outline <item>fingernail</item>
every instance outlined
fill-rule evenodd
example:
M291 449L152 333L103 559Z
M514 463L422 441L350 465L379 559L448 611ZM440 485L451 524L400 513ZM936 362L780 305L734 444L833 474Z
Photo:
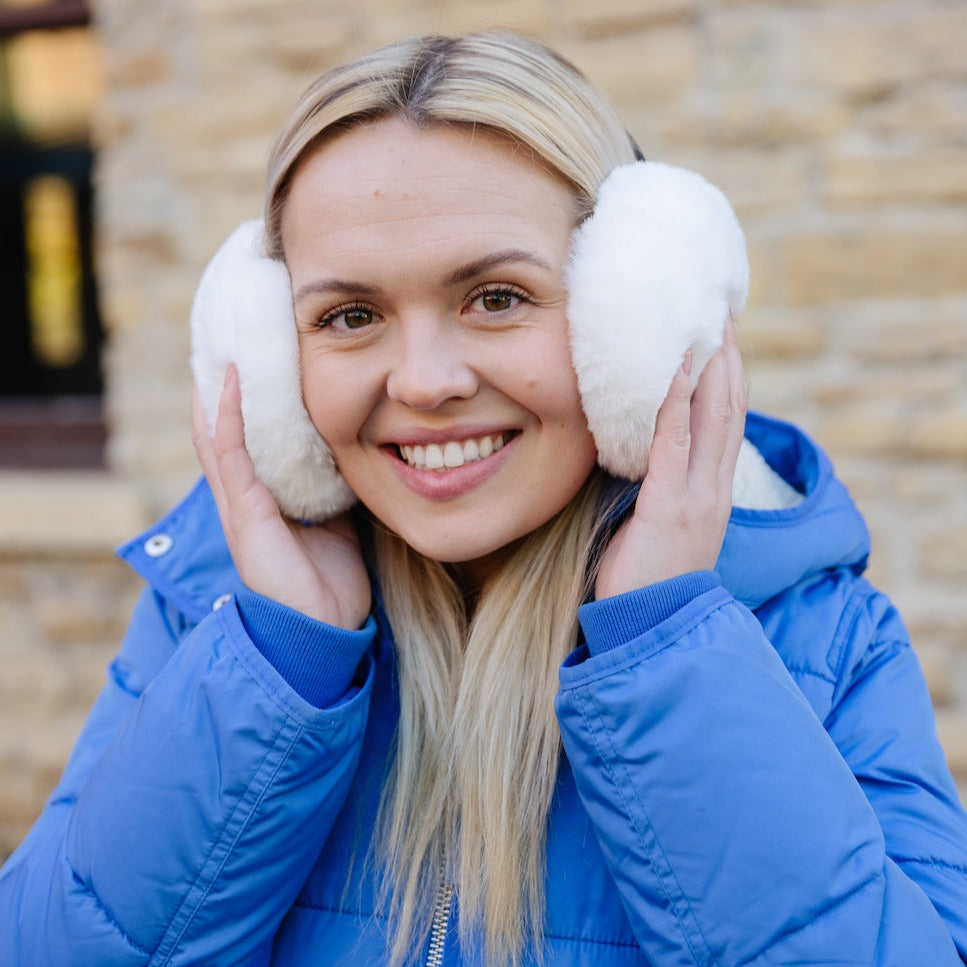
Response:
M681 369L686 376L690 376L692 364L692 352L690 348L686 352L683 360Z

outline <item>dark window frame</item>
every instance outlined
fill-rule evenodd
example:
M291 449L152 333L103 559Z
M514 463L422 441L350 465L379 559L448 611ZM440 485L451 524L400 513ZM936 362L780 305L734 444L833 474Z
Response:
M92 151L88 144L42 145L6 136L0 141L0 196L8 209L3 218L16 226L16 206L28 181L48 174L64 178L72 185L77 212L85 343L88 349L78 363L59 372L34 367L30 372L4 373L5 390L0 398L0 468L95 468L103 466L106 434L102 402L101 348L103 340L93 266ZM29 31L53 31L91 25L91 13L84 0L53 0L43 5L7 7L0 3L0 40ZM6 292L11 293L10 280L19 273L20 283L25 285L26 253L13 247L5 255L6 266L0 272L7 277ZM29 361L29 347L12 343L30 338L23 325L23 331L8 332L4 339L21 361Z

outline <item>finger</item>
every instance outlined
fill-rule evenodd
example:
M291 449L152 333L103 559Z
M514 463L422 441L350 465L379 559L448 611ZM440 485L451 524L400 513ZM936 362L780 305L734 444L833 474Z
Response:
M689 351L673 379L665 399L657 415L654 436L649 458L649 465L645 480L649 487L660 481L668 487L677 490L683 489L687 475L691 442L690 400L691 396L691 352Z
M213 438L209 431L208 422L201 403L197 385L193 383L191 396L192 440L203 472L208 482L221 515L224 508L224 495L218 471Z
M698 486L718 487L726 477L730 483L734 468L734 461L743 435L745 411L742 368L733 327L730 319L726 325L722 345L709 362L699 381L692 403L692 432L693 438L690 467L690 479Z
M729 350L727 357L730 404L737 418L730 430L722 463L723 471L727 473L728 484L730 488L733 480L738 456L744 436L748 401L745 374L736 334L734 323L730 317L726 330L726 338Z
M728 369L727 346L725 340L706 365L700 377L691 401L691 421L693 437L690 468L693 478L700 477L707 480L715 475L725 449L731 413L728 403Z
M237 370L233 365L227 369L223 390L219 401L214 440L214 450L217 467L217 474L224 492L227 509L234 515L243 509L243 503L250 499L254 491L261 491L251 459L245 446L244 425L241 407L241 393Z

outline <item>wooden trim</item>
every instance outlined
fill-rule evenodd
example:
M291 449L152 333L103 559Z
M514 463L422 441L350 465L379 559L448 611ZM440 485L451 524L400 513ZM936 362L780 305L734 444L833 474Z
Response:
M92 396L0 399L0 467L15 468L74 468L99 469L105 466L104 454L107 436L100 397Z
M8 36L30 30L49 30L88 25L91 21L90 11L87 3L82 0L52 0L44 5L8 7L0 1L0 37Z

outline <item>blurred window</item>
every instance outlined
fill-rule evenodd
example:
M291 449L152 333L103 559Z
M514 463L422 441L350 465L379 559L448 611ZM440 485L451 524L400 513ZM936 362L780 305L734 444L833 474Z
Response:
M105 437L101 400L102 331L93 269L92 170L91 123L101 84L101 62L86 3L75 0L0 0L0 305L0 467L101 467Z

